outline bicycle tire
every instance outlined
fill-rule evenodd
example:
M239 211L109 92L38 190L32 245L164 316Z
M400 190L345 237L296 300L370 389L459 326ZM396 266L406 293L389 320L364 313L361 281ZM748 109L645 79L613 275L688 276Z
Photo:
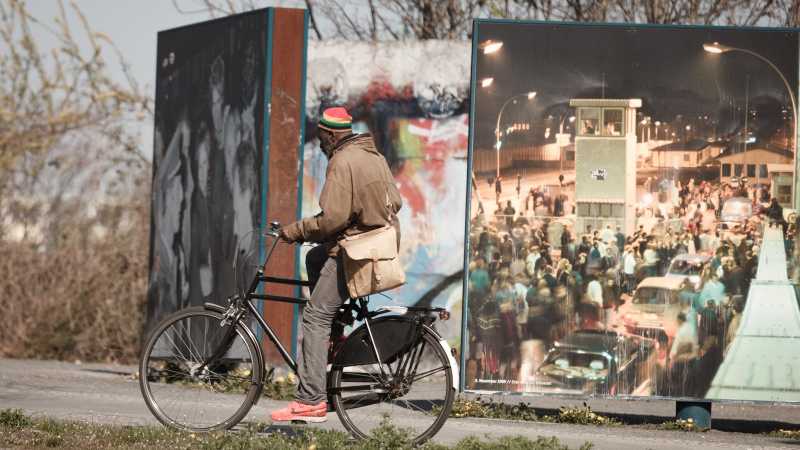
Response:
M445 373L444 386L446 393L446 397L437 414L436 418L430 426L418 435L412 437L412 445L420 445L434 436L441 428L449 416L455 399L455 389L453 385L453 370L448 357L439 342L440 337L425 326L416 344L412 345L404 354L410 354L419 343L424 341L433 351L439 363L449 368ZM341 394L337 389L342 388L344 367L333 367L330 373L330 392L329 397L338 416L344 427L357 439L364 439L370 436L368 432L359 428L349 414Z
M263 359L256 353L262 351L246 327L241 322L237 324L234 339L238 336L246 346L252 362L252 369L249 377L250 383L242 403L234 413L218 423L214 423L207 426L192 426L180 422L163 411L157 400L153 396L149 380L149 365L154 347L166 331L183 320L195 317L205 317L216 323L220 323L223 319L223 315L219 312L200 306L182 309L164 318L155 328L146 342L140 358L139 369L139 382L142 395L148 408L158 421L168 427L187 431L200 432L205 432L230 429L237 425L249 412L260 396L263 388L264 368L259 362Z

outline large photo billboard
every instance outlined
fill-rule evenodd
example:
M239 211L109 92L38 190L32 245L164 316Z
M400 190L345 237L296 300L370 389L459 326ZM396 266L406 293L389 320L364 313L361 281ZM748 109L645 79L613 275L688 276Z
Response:
M800 351L794 343L800 336L800 312L792 283L794 244L797 222L793 200L797 122L798 30L535 23L477 20L474 31L470 152L471 184L469 207L467 319L463 369L468 390L591 395L655 396L800 402Z

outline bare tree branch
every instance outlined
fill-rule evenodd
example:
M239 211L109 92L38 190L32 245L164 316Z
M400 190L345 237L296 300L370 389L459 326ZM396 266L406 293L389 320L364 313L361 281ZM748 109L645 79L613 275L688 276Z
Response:
M208 14L208 10L207 7L203 7L191 10L183 9L180 5L178 0L171 0L173 6L176 11L182 14Z
M152 113L150 96L142 94L120 52L106 35L94 32L77 6L72 3L70 11L77 19L88 44L88 49L78 44L62 1L58 2L59 11L54 26L46 26L42 28L56 37L60 45L48 54L40 51L33 36L32 24L38 26L42 23L32 17L21 0L1 0L0 5L0 44L9 57L0 59L0 175L13 169L21 157L46 153L69 132L89 128L100 135L125 134L125 118L132 115L140 120ZM107 63L104 56L108 48L115 52L128 82L123 86L109 76Z
M316 22L313 7L311 0L305 0L306 8L308 12L311 25L315 33L318 40L322 40L322 34L321 34Z
M312 15L312 26L318 39L322 39L329 28L331 37L376 41L388 39L397 40L409 37L419 39L465 39L471 36L472 19L494 17L563 21L577 21L676 24L733 25L791 25L800 23L798 0L334 0L313 3L307 0L306 5ZM202 0L206 5L209 16L232 13L255 7L253 0Z

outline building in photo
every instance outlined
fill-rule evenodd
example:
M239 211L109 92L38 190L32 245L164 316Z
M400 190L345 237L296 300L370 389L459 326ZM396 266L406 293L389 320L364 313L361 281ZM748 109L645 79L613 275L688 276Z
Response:
M730 182L733 177L747 177L750 182L765 184L769 183L770 179L768 164L793 164L793 155L791 151L768 144L755 143L745 151L736 152L728 150L720 154L717 159L720 165L720 182L725 183Z
M767 164L767 170L769 175L770 189L771 196L777 199L783 208L792 208L792 189L794 166L793 164Z
M696 169L704 165L709 163L709 160L720 155L725 145L715 142L708 142L705 140L698 139L685 142L674 142L651 149L651 166L655 168Z

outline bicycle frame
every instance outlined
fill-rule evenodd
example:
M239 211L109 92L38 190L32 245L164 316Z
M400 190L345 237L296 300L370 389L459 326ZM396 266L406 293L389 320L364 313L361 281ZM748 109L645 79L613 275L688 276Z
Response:
M201 307L188 308L163 319L148 339L139 364L139 384L147 406L161 423L177 428L206 431L231 428L241 421L260 398L270 373L265 365L264 342L256 338L250 313L291 370L297 373L298 363L257 308L252 300L264 300L304 305L310 301L302 297L275 295L259 289L262 282L311 287L311 282L267 275L266 268L279 242L279 224L271 223L268 235L274 238L246 291L237 283L238 292L226 298L227 304L206 303ZM367 437L371 425L352 415L349 410L384 404L405 408L412 414L422 413L432 421L420 430L415 442L427 440L440 429L451 409L458 382L458 368L453 351L433 326L438 311L440 319L446 320L450 314L443 308L413 307L383 304L370 312L368 297L346 298L336 310L330 331L326 395L347 429L357 438ZM162 404L161 395L177 395L179 399L183 394L172 389L152 391L151 383L185 382L207 384L213 394L226 394L232 386L237 393L245 395L243 403L223 421L209 423L203 411L193 417L187 416L179 401L173 399ZM202 351L194 347L194 329L205 330ZM236 338L243 340L247 353L242 357L240 348L231 352ZM429 392L424 396L409 393L419 382ZM163 337L172 347L153 352ZM164 409L162 405L176 406L180 409L176 415ZM370 419L375 414L362 411L356 415ZM237 370L245 370L242 363L252 368L246 374ZM202 322L194 327L195 318ZM188 348L189 356L184 355L184 348Z
M293 297L287 297L268 294L258 294L257 290L261 283L273 283L289 285L312 287L309 281L268 276L264 273L266 265L280 240L275 232L271 232L266 234L275 237L266 255L264 262L260 264L257 273L250 285L244 299L242 299L243 305L250 314L254 316L261 329L266 333L270 340L276 347L281 356L292 371L297 372L297 364L295 360L277 336L273 330L255 307L251 300L265 300L304 305L308 302L308 299Z
M257 290L261 283L270 283L311 287L311 282L302 280L269 276L265 274L266 265L280 240L277 232L278 224L272 224L272 231L265 233L274 238L263 263L259 265L258 270L243 299L237 295L229 299L229 304L224 313L226 317L225 322L237 323L246 312L252 314L261 328L275 346L283 359L293 372L297 373L297 363L269 325L256 308L252 300L274 301L302 305L307 304L309 300L304 298L280 296L269 294L258 294ZM356 320L363 320L369 337L370 345L376 359L380 372L385 376L382 360L370 324L370 319L393 310L388 308L370 312L367 307L368 299L363 298L352 299L352 303L348 306L351 322L345 325L352 325L352 313L356 313ZM235 335L235 327L231 326L227 332L220 347L201 367L208 365L224 354L227 343ZM401 307L405 311L415 313L438 313L441 318L446 319L450 314L443 308ZM206 307L218 309L219 305L208 303Z

